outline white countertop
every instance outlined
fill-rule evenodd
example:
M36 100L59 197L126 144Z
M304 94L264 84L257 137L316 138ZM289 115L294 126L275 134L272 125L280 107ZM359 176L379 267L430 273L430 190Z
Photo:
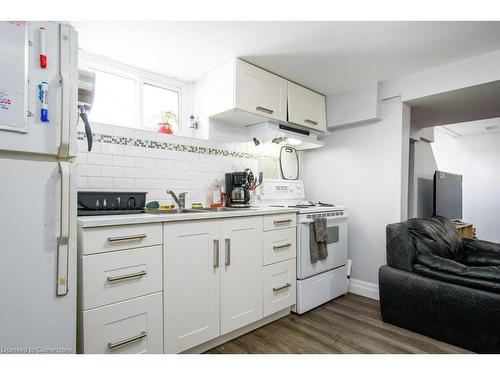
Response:
M231 211L209 212L197 212L164 214L150 214L146 213L138 214L114 215L82 216L78 216L78 223L83 227L94 227L120 225L148 223L165 222L193 220L213 219L265 215L287 213L296 213L300 210L294 208L268 207L255 207L248 209L237 210Z

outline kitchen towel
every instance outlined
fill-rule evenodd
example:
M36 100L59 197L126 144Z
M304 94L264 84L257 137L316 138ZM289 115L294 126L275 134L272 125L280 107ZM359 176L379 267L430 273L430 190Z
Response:
M326 218L315 218L313 222L310 227L310 253L311 263L314 264L319 260L323 260L328 257L327 242L328 238L327 227L327 222Z

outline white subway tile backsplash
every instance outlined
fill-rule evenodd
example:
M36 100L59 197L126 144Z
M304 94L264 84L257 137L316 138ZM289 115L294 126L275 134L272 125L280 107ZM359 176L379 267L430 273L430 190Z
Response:
M155 159L147 158L139 158L138 156L135 160L135 165L136 167L149 168L154 168L155 164Z
M87 177L83 176L78 176L77 185L78 183L78 188L87 188L88 184L87 179Z
M85 152L78 152L77 154L77 158L78 164L87 164L87 153Z
M87 158L87 162L88 164L97 165L111 165L113 164L113 160L112 155L101 154L99 153L89 152Z
M114 166L102 166L101 169L101 175L103 176L116 177L122 177L125 175L125 171L124 167Z
M101 167L97 165L92 165L82 164L77 166L77 172L79 176L100 176L101 174Z
M135 165L135 159L134 157L124 156L114 155L113 158L113 165L127 167L134 167Z
M107 189L112 188L113 179L109 177L88 177L88 182L87 186L88 188L101 189Z
M101 147L100 152L104 154L121 155L124 153L124 146L122 145L113 144L109 143L101 143Z
M120 189L134 189L135 187L135 179L133 178L113 178L113 188Z
M154 133L140 130L100 125L93 129L95 134L92 152L87 152L87 144L80 129L78 144L78 185L80 189L129 191L147 191L147 200L158 200L161 204L174 203L170 196L165 193L168 188L180 193L184 191L188 193L186 199L187 207L196 201L208 206L211 202L211 196L214 180L224 183L224 173L251 168L258 175L259 159L253 155L255 148L242 147L235 143L216 142Z
M191 168L191 162L183 160L178 160L174 162L174 169L181 170L187 170Z
M155 166L156 168L169 169L173 169L174 165L174 161L172 160L155 159Z
M135 178L139 178L146 177L146 170L143 168L137 168L133 167L135 168L126 168L125 171L125 176L128 177Z

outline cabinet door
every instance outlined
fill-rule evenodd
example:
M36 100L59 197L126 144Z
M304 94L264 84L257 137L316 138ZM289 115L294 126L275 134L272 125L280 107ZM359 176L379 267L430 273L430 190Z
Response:
M242 218L228 219L221 221L221 310L221 331L222 335L251 323L263 317L263 290L262 286L263 256L262 217L252 217L250 218Z
M288 82L288 122L320 131L326 131L326 104L324 96L291 82Z
M219 221L195 221L190 222L164 223L164 302L165 352L170 353L178 353L219 336L220 332L220 271L218 258Z
M261 115L265 117L282 121L286 121L287 91L287 81L280 77L243 61L237 59L236 64L236 87L235 94L236 108L253 113Z

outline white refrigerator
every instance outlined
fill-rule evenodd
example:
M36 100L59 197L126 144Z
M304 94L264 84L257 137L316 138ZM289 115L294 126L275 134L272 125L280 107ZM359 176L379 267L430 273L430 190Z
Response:
M78 107L78 47L77 33L70 25L56 22L0 22L0 154L0 353L57 353L76 352L76 168ZM48 111L46 121L42 118L42 108ZM43 64L41 55L47 58Z

